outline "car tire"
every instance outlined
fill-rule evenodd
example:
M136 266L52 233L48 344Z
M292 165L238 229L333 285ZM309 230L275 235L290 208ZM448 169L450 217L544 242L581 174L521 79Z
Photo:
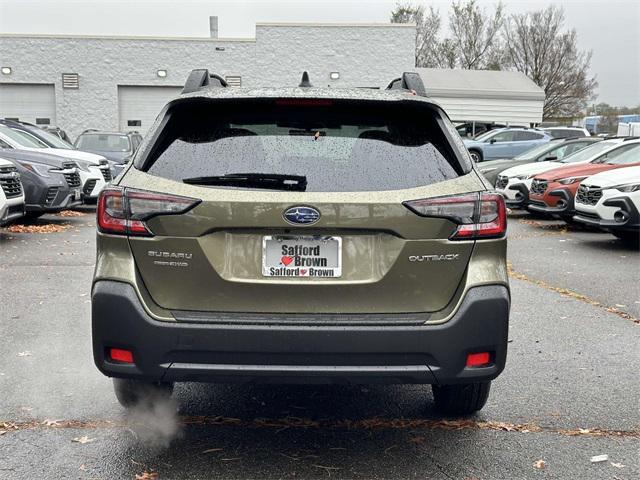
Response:
M482 161L483 159L482 153L478 150L472 149L473 150L469 150L470 155L473 161L477 163Z
M115 394L118 401L124 408L129 408L149 402L154 402L160 400L165 400L170 398L173 391L173 383L157 382L147 382L131 379L114 378L113 382Z
M469 415L483 408L489 396L491 381L467 384L445 385L432 385L432 388L436 410L446 415L463 416Z

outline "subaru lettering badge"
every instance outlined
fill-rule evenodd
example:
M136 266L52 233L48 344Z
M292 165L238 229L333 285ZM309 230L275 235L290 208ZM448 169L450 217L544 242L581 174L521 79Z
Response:
M295 225L311 225L317 222L320 218L320 212L314 208L303 206L294 206L296 207L291 207L284 211L283 216L286 222Z

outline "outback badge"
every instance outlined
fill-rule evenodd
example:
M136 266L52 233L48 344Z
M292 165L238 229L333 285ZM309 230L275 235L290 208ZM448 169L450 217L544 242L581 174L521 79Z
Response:
M311 225L316 223L320 218L320 212L316 209L312 207L302 206L296 206L286 209L283 214L283 217L286 222L293 225Z

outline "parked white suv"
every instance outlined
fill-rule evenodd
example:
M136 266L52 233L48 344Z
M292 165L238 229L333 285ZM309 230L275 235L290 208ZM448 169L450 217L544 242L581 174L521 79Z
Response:
M575 198L575 207L577 214L573 217L576 221L586 224L599 227L612 233L619 238L626 240L638 241L640 234L640 166L633 166L607 171L588 177L582 181Z
M640 140L626 141L622 138L616 138L597 142L557 161L551 161L535 162L510 168L500 173L496 182L495 189L504 196L507 206L514 208L523 208L528 202L529 192L533 178L537 175L547 171L565 166L570 163L588 163L612 152L621 153L630 147L624 147L622 143L640 142Z
M55 148L51 148L33 136L19 130L12 129L5 125L0 124L0 148L12 148L22 150L36 151L43 152L62 157L66 159L73 160L78 164L80 168L79 173L82 181L84 197L91 200L96 199L111 177L108 161L102 156L76 150Z
M7 160L0 158L0 226L23 216L25 211L25 199L24 192L17 169L13 163Z

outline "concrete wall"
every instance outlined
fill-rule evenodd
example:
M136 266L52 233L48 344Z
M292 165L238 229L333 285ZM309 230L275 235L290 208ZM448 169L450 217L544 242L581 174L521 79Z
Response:
M206 68L222 75L242 75L243 86L296 85L303 70L309 70L312 83L318 86L384 86L403 71L412 70L414 66L415 27L405 25L323 25L257 24L255 39L166 39L111 37L79 37L0 35L0 63L13 69L11 75L0 75L0 83L46 83L55 85L57 124L74 137L87 127L118 129L117 85L146 85L181 86L192 68ZM81 87L76 90L61 88L61 73L79 73ZM165 69L169 73L164 79L157 76L157 69ZM340 80L330 80L329 75L333 71L340 72Z

